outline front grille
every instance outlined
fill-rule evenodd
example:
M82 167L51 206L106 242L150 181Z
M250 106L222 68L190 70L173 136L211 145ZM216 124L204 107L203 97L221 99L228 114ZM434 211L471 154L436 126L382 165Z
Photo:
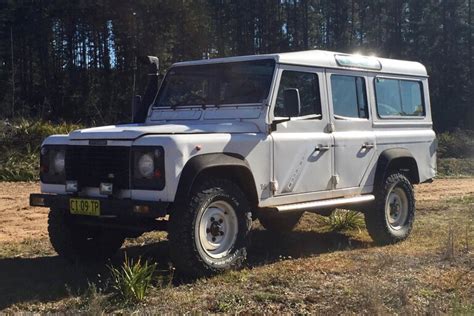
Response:
M129 189L129 180L130 174L129 170L130 166L130 147L114 146L68 146L66 152L66 180L77 180L80 187L99 187L101 182L112 182L115 189Z

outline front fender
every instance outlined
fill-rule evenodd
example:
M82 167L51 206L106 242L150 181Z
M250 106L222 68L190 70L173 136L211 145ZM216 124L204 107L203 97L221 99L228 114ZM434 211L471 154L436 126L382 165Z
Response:
M184 201L188 197L191 192L193 185L199 176L203 171L215 168L227 169L231 168L234 170L239 171L241 179L245 179L249 182L246 184L254 187L252 188L241 188L245 191L248 189L255 189L255 182L253 178L252 173L248 164L242 156L232 153L209 153L193 157L188 161L184 167L180 177L177 191L175 201ZM230 174L223 174L224 178L226 176L230 177Z

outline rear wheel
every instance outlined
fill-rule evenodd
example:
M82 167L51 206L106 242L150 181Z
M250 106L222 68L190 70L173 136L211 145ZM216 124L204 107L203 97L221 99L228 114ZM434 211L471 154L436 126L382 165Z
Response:
M395 243L406 239L409 235L412 229L415 217L415 201L413 188L409 180L402 174L397 172L393 172L386 177L382 187L377 190L375 203L373 208L368 210L365 215L365 221L369 234L376 243L382 245Z
M48 218L48 229L50 241L56 252L61 256L71 260L81 259L82 260L103 260L112 257L121 247L125 239L124 233L114 230L109 230L101 228L92 228L84 226L79 226L73 222L67 211L58 209L51 209Z
M303 212L298 212L281 214L279 213L273 214L263 211L259 213L258 218L263 227L267 230L277 232L288 232L293 230L297 226L301 219Z
M192 277L207 276L227 270L240 267L246 258L246 251L247 237L251 224L251 215L248 202L244 194L238 186L229 180L221 179L205 179L195 186L187 202L177 206L170 216L168 235L170 243L170 252L171 258L176 267L181 273Z

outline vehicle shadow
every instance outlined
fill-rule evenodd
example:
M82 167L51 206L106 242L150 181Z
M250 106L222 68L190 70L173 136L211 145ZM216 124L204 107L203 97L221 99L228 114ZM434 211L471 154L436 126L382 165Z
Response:
M162 241L141 246L123 247L112 259L106 262L71 262L57 256L49 256L29 258L0 258L0 311L13 305L34 302L47 302L54 301L68 297L74 297L85 293L90 284L94 283L99 288L106 288L110 276L109 265L118 266L123 262L125 255L130 258L139 258L150 259L158 263L158 270L168 266L168 241Z
M369 247L371 243L356 240L344 234L336 232L331 232L323 233L311 231L296 231L284 233L276 233L264 230L253 230L250 239L250 246L248 249L248 261L249 266L260 266L284 259L295 258L302 258L314 256L325 253Z
M124 248L108 263L92 263L68 262L56 256L50 256L30 258L8 258L0 259L0 311L16 304L20 305L32 302L50 302L83 294L91 283L95 283L99 287L106 287L106 283L109 278L108 264L119 266L126 254L130 258L142 258L157 262L160 273L165 277L169 275L169 267L168 242L165 240L144 245L130 246ZM297 231L279 234L263 230L253 230L250 236L250 246L248 250L248 265L252 267L264 265L286 258L296 258L307 257L338 250L342 250L366 247L370 244L354 240L345 235L337 233L320 233L309 231Z

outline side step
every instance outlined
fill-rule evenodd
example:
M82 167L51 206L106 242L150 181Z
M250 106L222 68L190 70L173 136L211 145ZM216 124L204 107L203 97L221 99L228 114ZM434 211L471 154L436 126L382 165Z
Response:
M323 200L292 204L282 205L274 207L280 212L297 211L308 211L316 209L321 209L333 207L337 207L350 204L356 204L368 202L375 200L375 195L361 195L359 196L355 196L351 197Z

